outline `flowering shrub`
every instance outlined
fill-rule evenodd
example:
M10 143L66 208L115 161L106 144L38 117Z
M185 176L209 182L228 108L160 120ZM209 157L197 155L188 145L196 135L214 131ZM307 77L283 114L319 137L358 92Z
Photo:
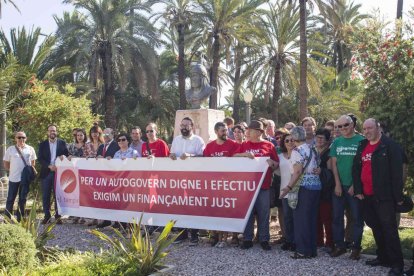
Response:
M364 95L360 107L361 111L365 113L366 117L373 117L379 120L384 126L386 132L389 132L392 137L402 145L407 152L411 165L414 158L414 120L411 119L414 112L414 61L413 57L414 45L414 38L410 29L405 29L402 33L399 31L392 31L384 32L384 29L378 24L371 23L369 26L356 32L353 37L353 57L351 61L353 67L352 78L362 77L364 88Z
M29 81L30 87L24 93L23 105L15 110L11 118L14 125L18 125L20 129L24 130L28 136L28 143L36 147L42 141L46 139L47 126L54 122L58 127L59 137L69 142L73 141L72 133L72 129L76 127L85 128L87 132L97 118L91 111L91 101L84 96L78 97L74 97L75 88L70 85L66 85L63 91L59 91L54 87L46 87L46 81L37 80L34 76Z

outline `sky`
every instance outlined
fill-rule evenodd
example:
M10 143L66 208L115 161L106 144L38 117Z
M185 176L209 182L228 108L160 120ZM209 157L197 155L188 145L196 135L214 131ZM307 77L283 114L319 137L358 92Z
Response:
M73 11L73 6L66 4L62 4L62 0L13 0L19 8L21 12L16 11L12 5L2 3L2 15L0 19L0 26L7 34L11 28L15 28L25 26L30 29L32 26L41 27L42 33L47 34L53 33L56 29L56 25L52 16L57 14L60 18L64 11ZM362 4L361 11L364 12L371 12L374 8L379 8L380 11L387 19L391 20L396 17L397 0L354 0L354 3ZM404 0L404 12L408 12L409 8L414 6L414 0Z

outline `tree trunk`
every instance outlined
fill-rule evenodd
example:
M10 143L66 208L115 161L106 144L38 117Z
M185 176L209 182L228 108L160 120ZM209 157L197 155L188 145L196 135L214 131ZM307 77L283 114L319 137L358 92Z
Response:
M300 120L308 115L307 108L307 98L308 94L307 83L307 49L306 26L306 0L299 0L300 10L300 77L299 100L299 120Z
M274 81L273 86L272 113L272 118L274 121L277 126L278 124L278 117L279 107L278 103L281 93L281 62L279 58L280 57L276 57L275 64Z
M343 57L343 49L342 45L340 41L337 41L336 45L337 51L337 74L339 75L340 71L341 73L344 68Z
M241 72L242 58L243 52L243 48L238 45L235 50L235 73L234 82L234 86L233 113L233 117L237 123L240 121L240 92L241 82L240 78Z
M210 85L213 87L217 88L215 93L214 93L210 96L209 107L212 109L217 109L217 104L218 78L218 73L220 62L220 47L219 36L217 33L214 35L213 48L213 62L211 70Z
M185 110L186 108L185 84L185 72L184 45L184 25L182 24L178 24L177 26L178 38L178 86L180 98L179 109L181 110Z
M103 77L104 89L104 109L105 123L106 127L116 128L115 102L115 96L113 76L112 69L113 71L112 51L110 42L106 41L100 41L100 55L102 62Z
M397 19L402 19L403 7L403 0L398 0L397 7Z
M266 88L264 92L264 103L266 107L267 111L268 112L269 112L270 106L270 102L271 84L272 78L270 72L266 80L266 84L265 86Z

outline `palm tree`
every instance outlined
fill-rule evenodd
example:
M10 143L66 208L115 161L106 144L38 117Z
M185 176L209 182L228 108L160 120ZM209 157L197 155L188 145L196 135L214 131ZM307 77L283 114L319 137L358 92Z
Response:
M169 24L174 28L177 34L178 60L178 86L180 97L180 102L179 107L181 110L186 109L185 84L185 36L190 26L191 20L191 0L166 0L161 2L163 2L167 5L165 11L164 16Z
M246 38L244 35L245 28L251 25L251 17L260 5L266 1L264 0L197 0L201 11L198 15L200 17L199 21L204 23L204 36L208 38L209 49L211 52L212 65L210 71L210 85L214 87L218 87L219 69L221 59L221 55L224 51L226 57L230 57L231 44L237 41L244 42ZM210 97L210 108L217 109L217 94Z
M4 4L10 3L16 10L20 12L19 8L17 6L14 2L15 1L9 0L0 0L0 17L1 19L2 9L2 2L4 2Z
M254 59L246 73L250 76L249 82L252 88L259 91L264 91L264 101L267 108L276 124L279 122L279 103L281 96L290 94L295 98L293 91L298 91L298 68L300 64L300 14L299 7L290 4L285 0L273 4L269 4L269 8L265 10L259 25L261 32L261 38L257 43L260 47L251 58ZM317 91L318 87L315 74L320 70L315 61L311 60L307 75L310 85L311 91ZM270 94L272 90L272 104L269 106Z
M64 0L64 3L74 4L75 8L85 10L86 14L76 16L76 26L60 25L58 32L61 46L66 46L66 42L74 44L75 49L68 52L76 51L81 55L79 59L89 66L83 69L87 72L89 79L99 92L101 81L103 88L102 97L98 96L95 98L98 102L96 111L104 111L106 126L115 128L117 124L116 111L116 90L123 92L128 84L128 77L131 77L131 85L141 88L142 93L148 91L141 86L145 83L148 88L149 92L154 101L158 96L158 87L157 83L158 65L156 54L154 48L159 46L158 34L154 27L143 13L151 11L150 4L135 0L121 0L117 1L111 0Z
M36 28L33 30L27 31L24 26L22 29L10 29L10 41L2 30L0 30L0 47L2 50L0 53L0 64L7 64L7 63L12 55L20 67L25 67L28 72L36 75L37 78L42 79L55 80L63 74L69 73L69 68L65 67L54 66L54 68L48 67L48 59L52 51L52 48L55 44L56 39L52 36L47 36L41 43L41 28Z
M335 67L338 75L345 69L349 68L349 64L352 54L346 42L350 32L354 29L357 28L361 21L370 17L369 15L360 13L361 4L355 5L347 0L332 0L327 3L317 2L321 15L317 18L323 27L321 31L326 39L323 44L329 44L330 51L329 55L332 55L331 65Z

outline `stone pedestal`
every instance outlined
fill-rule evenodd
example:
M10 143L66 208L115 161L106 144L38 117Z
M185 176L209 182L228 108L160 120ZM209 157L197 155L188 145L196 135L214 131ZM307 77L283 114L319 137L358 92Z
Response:
M194 122L193 133L202 137L205 143L216 139L216 135L214 129L214 125L218 122L222 122L225 117L224 111L211 109L191 109L187 110L180 110L176 111L174 131L174 137L180 135L180 124L183 118L190 117Z

